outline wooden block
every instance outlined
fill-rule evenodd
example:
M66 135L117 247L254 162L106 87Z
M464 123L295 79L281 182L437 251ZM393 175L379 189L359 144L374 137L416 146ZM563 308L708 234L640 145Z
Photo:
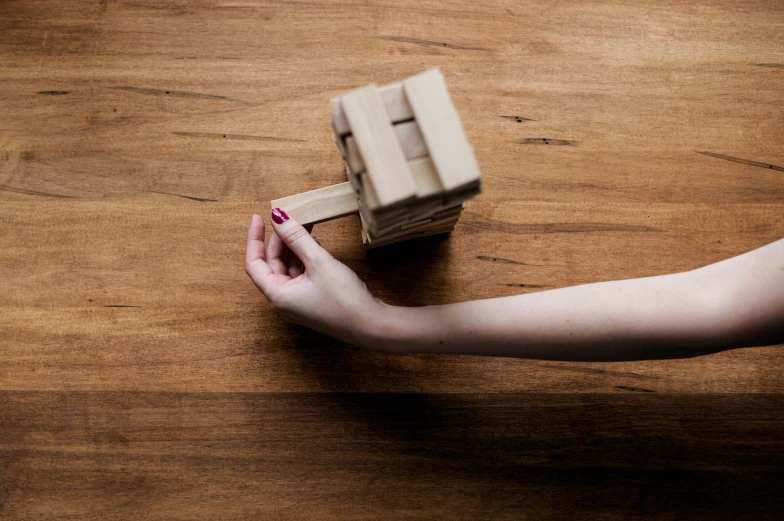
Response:
M303 225L308 224L313 224L337 218L358 212L358 204L356 192L349 182L339 184L271 201L272 208L280 208Z
M416 194L418 199L423 199L443 192L444 188L431 157L424 157L408 162L416 188Z
M411 222L405 224L400 227L401 230L408 230L413 228L417 228L430 223L434 220L431 216L427 218Z
M414 76L403 81L404 89L428 148L444 187L448 191L478 181L480 177L480 172L473 150L468 142L459 117L449 96L443 76L439 70L433 69L424 73Z
M375 86L371 85L352 92L340 98L343 109L352 131L352 135L358 147L380 206L390 206L403 203L414 198L416 190L408 165L391 123Z
M428 155L428 151L427 146L416 122L411 121L403 123L397 124L393 128L404 155L407 160L423 157ZM355 141L351 134L343 138L338 138L339 147L344 144L346 154L345 158L350 167L353 172L361 172L365 170L365 166Z
M361 191L360 196L362 200L369 209L376 209L381 210L378 198L366 172L363 172L358 175L360 181Z
M392 237L373 238L368 235L363 235L363 243L367 249L388 245L407 240L426 236L444 233L448 233L454 231L454 225L450 225L426 230L405 231Z
M407 216L410 210L405 206L399 206L391 208L387 208L382 211L373 211L368 204L365 196L369 193L372 193L372 187L365 189L364 184L359 199L359 211L365 220L367 229L375 233L382 228L388 228L397 224L398 226L403 222L407 222Z
M375 232L377 228L376 227L372 214L363 203L361 200L359 203L359 214L363 222L363 229L370 231L371 230Z
M453 226L457 224L459 220L459 215L455 216L445 217L438 219L433 219L432 224L427 228L434 228L438 226Z
M412 119L414 118L414 114L404 92L402 84L398 82L380 87L377 89L390 120L394 123ZM340 97L331 99L333 118L333 127L337 136L342 136L352 133L351 128L341 105Z
M463 209L463 203L458 203L458 204L450 207L444 208L444 209L433 214L433 219L439 219L444 218L450 216L459 216Z
M447 226L452 226L457 223L459 219L459 215L455 216L450 216L438 219L429 219L417 222L416 226L410 225L398 226L397 228L380 233L374 233L367 229L368 236L373 240L384 240L388 238L393 238L400 237L412 232L441 228Z
M462 210L462 203L452 204L446 205L443 197L428 200L428 204L422 204L420 205L418 201L416 206L411 206L406 217L409 222L423 219L428 217L441 218L452 215L459 215ZM387 228L386 222L382 221L376 226L380 229Z
M379 221L372 212L367 207L361 199L359 202L359 212L366 224L366 229L373 234L377 234L383 231L391 229L399 228L402 223L407 222L407 212L405 208L400 208L398 213L386 217L384 221Z
M423 199L443 193L443 187L430 157L422 157L408 162L409 169L416 188L416 195L417 199ZM360 175L363 194L370 208L377 208L381 211L383 211L379 204L371 183L365 181L366 173L361 173Z
M349 156L344 137L336 135L336 143L344 161L347 161Z
M380 240L374 240L367 236L367 241L363 235L363 241L366 249L381 247L404 241L423 237L452 232L454 229L454 225L428 230L409 232L405 232L405 235L397 236L393 238L384 238Z
M432 217L433 213L439 208L432 208L427 211L421 211L413 212L408 208L403 208L400 213L378 215L366 212L367 220L370 224L369 229L373 235L377 235L400 229L401 226L408 224L412 222L419 221ZM360 200L360 212L363 208L363 204Z
M408 227L411 223L424 222L429 219L436 220L441 220L453 217L459 217L463 209L462 203L453 204L449 206L444 206L444 201L443 196L429 199L428 204L421 204L425 201L417 201L415 205L406 207L405 213L399 213L388 215L383 215L371 214L367 221L372 224L368 228L374 236L382 235L398 230L403 226ZM360 200L360 211L362 211L363 204Z
M345 164L346 175L350 184L351 184L358 196L361 192L362 188L361 187L361 182L359 176L351 172L347 164Z
M368 229L368 222L360 211L359 216L360 224L362 240L364 245L368 245L370 241L370 235Z
M405 218L394 222L382 224L376 222L374 226L369 227L367 231L370 236L376 238L385 236L397 233L401 231L401 227L406 223Z
M365 236L367 232L367 222L361 211L358 214L358 218L362 232L363 236L363 242Z

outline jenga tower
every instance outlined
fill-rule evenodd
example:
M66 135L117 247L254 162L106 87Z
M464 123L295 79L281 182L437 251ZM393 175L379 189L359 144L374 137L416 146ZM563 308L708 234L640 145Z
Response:
M459 218L465 201L480 192L480 172L472 149L467 140L459 118L449 96L442 74L436 68L397 83L381 87L369 85L332 100L332 123L340 151L346 164L348 182L273 201L272 206L282 208L303 224L319 222L354 213L359 215L365 247L377 247L412 238L451 232Z

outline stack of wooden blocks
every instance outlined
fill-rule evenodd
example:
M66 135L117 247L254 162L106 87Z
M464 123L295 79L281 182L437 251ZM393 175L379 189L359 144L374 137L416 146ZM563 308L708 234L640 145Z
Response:
M364 245L369 248L386 245L408 239L451 232L460 217L464 202L480 192L480 173L472 148L467 140L459 118L450 98L442 74L434 69L397 83L380 87L369 85L332 100L332 123L340 151L346 164L348 182L272 201L273 207L280 207L303 224L311 224L358 212Z

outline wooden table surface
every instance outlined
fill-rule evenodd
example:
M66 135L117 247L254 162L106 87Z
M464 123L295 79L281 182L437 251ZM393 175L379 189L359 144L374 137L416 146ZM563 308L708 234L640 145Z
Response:
M784 352L776 347L742 350L687 360L607 364L550 362L447 356L391 356L363 351L280 321L243 272L244 239L251 212L267 213L269 200L343 181L345 176L329 123L330 98L370 82L388 83L435 66L441 67L483 171L483 188L449 238L425 239L366 254L353 217L316 226L315 235L386 301L414 306L516 294L583 283L684 271L745 252L784 236L784 6L781 1L628 1L546 2L489 0L450 2L406 0L393 2L205 0L5 1L0 6L0 518L5 519L648 519L775 519L784 511Z

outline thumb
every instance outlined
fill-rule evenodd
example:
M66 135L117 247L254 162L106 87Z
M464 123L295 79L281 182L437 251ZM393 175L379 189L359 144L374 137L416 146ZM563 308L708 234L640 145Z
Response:
M283 210L279 208L274 208L271 213L271 218L275 233L279 236L282 241L306 266L324 253L323 249L303 226L293 219Z

